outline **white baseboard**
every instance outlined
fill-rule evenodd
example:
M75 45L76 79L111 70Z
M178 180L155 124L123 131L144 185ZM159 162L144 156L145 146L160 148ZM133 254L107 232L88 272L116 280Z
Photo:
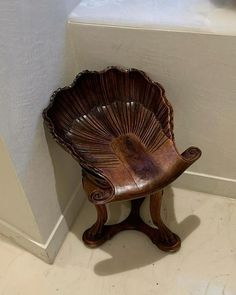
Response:
M74 192L64 211L61 215L57 222L46 243L42 244L35 241L24 233L2 220L0 220L0 233L2 234L12 241L43 260L48 263L53 263L54 260L68 232L71 225L75 219L85 199L85 195L81 185L79 185Z
M173 183L173 187L177 187L191 190L203 192L211 194L224 196L232 198L236 198L236 179L232 179L228 178L220 177L208 174L199 173L190 171L185 171L185 173L181 176Z

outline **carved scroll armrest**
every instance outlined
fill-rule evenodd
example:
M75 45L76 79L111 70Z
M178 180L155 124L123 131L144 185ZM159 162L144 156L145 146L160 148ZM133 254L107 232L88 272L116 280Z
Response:
M196 147L192 146L190 147L184 151L181 155L184 160L189 162L192 163L196 161L201 155L202 153L200 149Z
M111 185L106 179L99 175L97 175L94 172L90 173L86 168L86 171L83 167L83 174L82 172L83 178L83 185L88 195L89 200L93 203L99 205L106 203L112 200L114 196L114 189Z

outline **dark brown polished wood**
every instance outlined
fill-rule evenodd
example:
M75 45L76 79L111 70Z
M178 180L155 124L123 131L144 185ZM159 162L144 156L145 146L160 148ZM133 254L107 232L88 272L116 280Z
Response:
M149 77L143 72L135 69L125 70L115 67L111 67L101 72L85 71L79 74L71 86L60 89L53 94L50 104L43 112L44 119L56 141L80 163L83 173L83 186L88 195L90 201L95 205L97 212L97 222L83 234L83 240L87 245L92 247L100 245L122 230L137 230L146 234L162 251L175 251L179 249L181 242L179 237L168 229L161 219L161 205L163 188L173 181L201 156L201 151L195 147L191 147L181 154L177 151L174 140L173 127L173 110L165 95L164 89L159 83L151 81ZM106 225L107 217L106 204L111 202L131 200L131 211L129 216L119 224L111 225ZM153 222L157 228L150 227L141 218L139 212L142 203L146 195L150 195L150 211Z

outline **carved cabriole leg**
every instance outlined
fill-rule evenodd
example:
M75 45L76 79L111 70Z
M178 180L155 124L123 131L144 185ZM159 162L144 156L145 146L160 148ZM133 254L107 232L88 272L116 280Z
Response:
M150 198L150 212L153 223L158 227L158 234L157 238L154 242L161 250L166 251L174 252L178 250L179 249L181 245L181 241L179 237L170 230L163 222L161 216L161 206L163 194L163 191L158 191L160 192L151 195Z
M84 232L83 236L83 240L86 245L90 247L95 247L99 246L111 238L118 233L125 230L135 230L140 231L147 235L158 248L164 251L173 252L177 251L181 244L180 238L175 234L171 232L163 222L160 214L162 198L162 192L159 192L150 196L150 209L151 215L153 222L158 228L154 228L148 225L144 222L140 216L140 209L141 205L145 198L135 199L131 201L131 210L129 216L124 220L118 224L108 225L105 224L107 220L107 212L106 205L95 205L97 212L97 220L94 225Z
M95 205L97 212L97 220L95 224L90 228L84 232L83 236L83 240L85 244L91 247L95 247L101 245L106 240L104 236L104 226L107 220L107 212L106 205Z
M109 225L105 225L107 218L107 212L106 205L95 205L97 212L97 220L94 225L84 232L83 236L83 240L86 245L90 247L95 247L99 246L111 238L118 233L124 230L139 230L144 232L145 229L150 227L144 223L141 218L139 214L140 207L145 198L141 198L139 199L131 201L131 210L129 216L123 221L117 224Z

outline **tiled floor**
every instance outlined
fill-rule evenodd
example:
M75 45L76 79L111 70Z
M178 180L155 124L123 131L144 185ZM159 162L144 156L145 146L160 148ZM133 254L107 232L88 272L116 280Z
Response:
M81 233L93 219L94 210L90 204L86 203L65 242L54 264L48 265L1 237L0 243L0 295L63 295L85 295L94 294L99 295L124 294L146 295L150 294L171 295L236 295L236 200L178 189L169 190L164 206L163 215L170 227L182 237L183 241L181 250L175 254L166 254L157 249L143 234L133 231L121 233L98 249L88 249L81 243ZM116 219L120 213L127 214L128 208L118 202L111 210ZM147 201L143 207L143 212L147 211ZM149 216L146 216L146 221L149 222Z

